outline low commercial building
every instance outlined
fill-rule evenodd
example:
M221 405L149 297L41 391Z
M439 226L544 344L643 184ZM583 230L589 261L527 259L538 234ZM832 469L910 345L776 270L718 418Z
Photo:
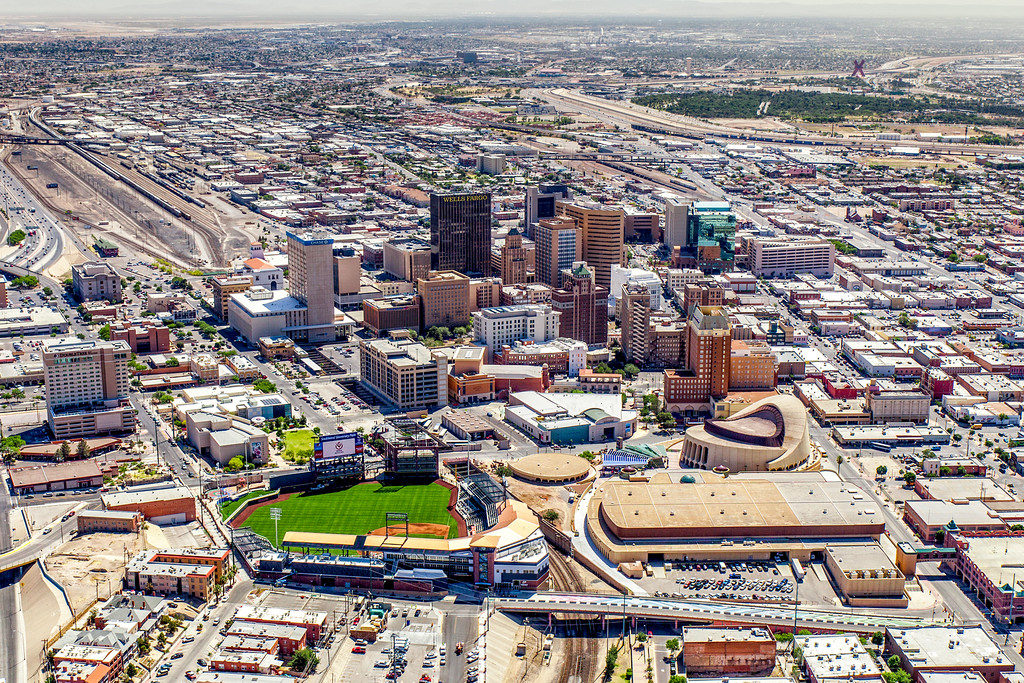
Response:
M951 546L956 549L956 559L954 564L947 560L944 564L955 570L956 576L974 591L981 602L993 612L994 618L1005 624L1016 624L1024 621L1024 592L1021 588L1017 575L1024 563L1024 550L1021 541L1024 536L1021 532L985 532L952 531Z
M751 237L746 240L746 248L751 272L757 277L775 278L780 277L791 277L796 274L807 273L822 277L832 277L835 259L835 247L826 239L818 237L800 237L788 235L783 238L769 237Z
M257 346L261 355L265 358L271 360L275 360L281 358L292 358L295 354L295 345L294 341L284 336L268 336L259 338Z
M219 319L225 322L228 320L228 305L232 295L244 292L253 286L253 278L249 276L233 275L229 276L219 276L208 279L211 286L214 312Z
M505 420L541 443L569 444L611 441L632 436L636 428L637 411L623 408L620 395L604 395L565 393L551 393L543 394L533 391L511 393L505 413Z
M328 613L293 609L270 607L247 604L243 604L236 610L233 623L238 621L279 626L299 626L305 630L307 642L317 641L324 629L328 627Z
M678 657L685 667L687 675L701 677L705 675L755 676L770 674L775 666L777 644L771 632L765 628L738 628L734 629L720 628L687 627L682 629L679 638L682 648Z
M236 618L225 627L227 637L273 639L277 644L278 652L283 656L289 656L296 651L306 647L307 630L304 625L285 623L272 623Z
M75 297L81 302L103 300L115 302L120 302L122 298L121 277L110 264L98 260L72 265L72 286Z
M904 593L905 577L877 544L857 544L855 545L831 545L826 548L825 555L826 566L840 593L848 604L855 606L906 607L908 600Z
M82 510L77 516L77 528L79 534L94 532L135 533L141 530L144 518L141 512L104 510Z
M269 436L260 428L244 418L218 413L195 411L186 414L186 432L190 443L203 455L208 455L219 464L226 465L234 458L238 458L247 463L264 465L269 459Z
M33 465L13 467L9 470L12 491L19 495L52 491L60 491L103 486L103 473L95 460L84 460L42 465Z
M811 683L825 683L841 681L876 681L881 679L881 671L874 659L866 650L856 635L838 634L840 635L823 635L797 636L796 643L801 649L803 658L802 667Z
M904 503L903 519L925 542L935 542L938 538L954 531L969 532L999 532L1007 528L1003 519L981 501L960 499L955 501L937 500L909 500Z
M1001 674L1013 671L1014 665L981 626L932 626L906 629L887 629L885 636L885 654L898 656L903 669L912 675L914 683L924 683L924 675L936 672L956 673L973 671L985 678L988 683L998 683Z
M532 341L519 341L503 346L499 349L492 349L492 360L494 364L539 366L547 365L551 373L564 373L570 376L576 376L587 365L587 344L578 340L559 338L545 343L536 343Z
M867 391L865 399L867 410L871 416L871 420L874 424L893 422L908 422L925 425L928 421L932 397L923 391Z
M171 347L170 340L170 329L165 325L156 323L151 320L141 320L132 322L122 321L117 321L111 324L111 340L122 340L126 342L134 353L162 353L170 351Z
M125 570L125 583L130 589L152 594L189 596L205 601L211 596L215 585L223 577L230 554L229 549L204 549L182 548L178 549L142 551L130 560Z
M68 321L60 311L44 306L37 307L24 307L0 308L0 337L28 336L50 334L54 332L61 334L67 334L69 328Z
M196 520L196 501L191 491L183 485L169 488L139 491L129 491L104 494L101 498L106 510L130 511L142 513L146 519L156 524L179 524Z

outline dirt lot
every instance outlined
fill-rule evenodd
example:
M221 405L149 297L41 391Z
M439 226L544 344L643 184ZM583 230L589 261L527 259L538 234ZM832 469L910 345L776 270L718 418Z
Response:
M130 557L147 547L141 535L124 533L102 533L96 532L74 538L45 560L46 568L50 575L64 587L76 614L97 597L97 587L102 598L108 594L108 578L110 590L116 590L123 575L126 555Z

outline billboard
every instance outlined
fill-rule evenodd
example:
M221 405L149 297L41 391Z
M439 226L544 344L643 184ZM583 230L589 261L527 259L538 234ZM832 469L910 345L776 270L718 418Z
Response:
M314 446L313 455L313 461L326 462L340 458L349 457L357 455L361 456L363 452L363 436L356 432L350 432L331 435L321 436Z

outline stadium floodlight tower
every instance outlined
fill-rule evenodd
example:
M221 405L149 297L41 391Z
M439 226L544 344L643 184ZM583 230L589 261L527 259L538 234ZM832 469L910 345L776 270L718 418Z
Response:
M270 508L269 513L275 524L275 549L278 545L278 522L282 516L282 508Z

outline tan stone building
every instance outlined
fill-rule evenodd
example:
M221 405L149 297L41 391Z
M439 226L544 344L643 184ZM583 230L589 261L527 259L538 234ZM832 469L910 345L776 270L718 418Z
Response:
M398 279L414 282L427 276L430 270L431 248L429 243L419 239L398 239L384 242L383 248L384 270Z
M320 236L309 233L300 234L288 232L288 280L289 294L305 306L305 335L309 342L335 341L335 301L334 297L335 265L333 255L333 239L328 236Z
M624 211L620 208L607 208L597 204L584 204L565 201L556 201L556 211L559 215L572 218L579 228L583 247L583 260L595 270L596 284L607 289L611 285L611 265L623 266L624 246Z
M421 310L421 324L423 329L438 326L453 327L467 325L470 321L470 278L456 271L431 271L426 278L420 278L417 282L417 290L420 296Z
M66 339L52 342L44 347L43 360L49 426L57 439L80 438L102 434L134 431L135 411L128 401L130 378L128 363L132 353L128 343L118 340L109 342Z
M445 353L430 350L425 346L407 339L379 339L360 342L361 383L378 396L401 409L425 408L448 405L447 381L448 371L448 361Z
M232 275L230 276L218 276L208 279L213 291L213 300L215 313L220 320L228 321L228 304L232 295L247 291L253 284L252 276Z

